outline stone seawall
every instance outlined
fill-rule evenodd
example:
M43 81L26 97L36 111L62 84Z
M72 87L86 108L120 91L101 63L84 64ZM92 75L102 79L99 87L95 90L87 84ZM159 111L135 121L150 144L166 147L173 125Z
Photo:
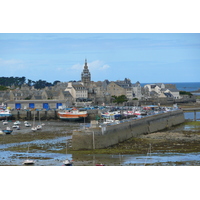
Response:
M112 145L122 142L133 137L136 137L142 134L146 134L162 130L182 123L185 121L183 112L181 109L176 111L170 112L151 116L136 120L133 120L118 124L110 126L106 126L99 128L91 128L79 130L74 130L72 137L72 147L74 150L91 149L96 149L105 148Z

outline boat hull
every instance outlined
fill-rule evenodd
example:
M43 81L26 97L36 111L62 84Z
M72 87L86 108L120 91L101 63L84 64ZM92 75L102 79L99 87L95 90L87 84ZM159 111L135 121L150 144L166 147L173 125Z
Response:
M81 120L87 117L88 116L87 113L83 112L85 113L79 113L75 114L77 113L62 112L58 112L58 117L62 120L70 120L74 121Z
M8 118L12 116L12 114L0 114L0 119L4 119Z
M14 130L1 130L6 134L11 134L13 131Z

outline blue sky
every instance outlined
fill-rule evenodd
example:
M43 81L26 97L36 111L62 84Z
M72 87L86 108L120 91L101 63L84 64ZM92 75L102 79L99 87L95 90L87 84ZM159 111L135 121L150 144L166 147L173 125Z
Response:
M102 81L106 79L113 81L128 78L133 82L139 81L142 83L167 82L199 82L200 66L200 34L198 33L106 33L15 33L0 33L0 60L1 76L11 77L12 76L24 76L28 79L35 80L41 79L50 82L57 80L64 82L72 80L80 80L84 64L85 58L87 58L89 69L91 73L93 81Z

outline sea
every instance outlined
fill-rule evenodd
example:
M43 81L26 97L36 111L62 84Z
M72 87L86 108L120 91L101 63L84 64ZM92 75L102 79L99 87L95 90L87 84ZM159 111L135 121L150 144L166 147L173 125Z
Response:
M200 82L173 82L169 83L170 82L166 83L163 84L172 84L176 85L176 88L180 91L185 91L189 92L196 91L200 89ZM151 83L141 83L141 85L142 87L147 84L153 84Z

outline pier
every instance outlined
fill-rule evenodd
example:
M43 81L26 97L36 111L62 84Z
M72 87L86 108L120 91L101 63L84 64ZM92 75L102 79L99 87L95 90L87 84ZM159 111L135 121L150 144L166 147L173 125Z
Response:
M196 121L196 112L200 112L200 108L183 108L181 109L185 112L194 112L194 121Z
M182 110L175 110L177 111L172 111L165 113L149 116L139 119L131 119L125 120L121 123L113 125L107 125L99 127L98 125L90 128L81 129L73 131L72 140L72 146L73 150L93 149L97 149L106 148L113 145L124 141L129 139L133 137L137 137L143 134L147 134L163 130L182 123L185 121L184 115Z

